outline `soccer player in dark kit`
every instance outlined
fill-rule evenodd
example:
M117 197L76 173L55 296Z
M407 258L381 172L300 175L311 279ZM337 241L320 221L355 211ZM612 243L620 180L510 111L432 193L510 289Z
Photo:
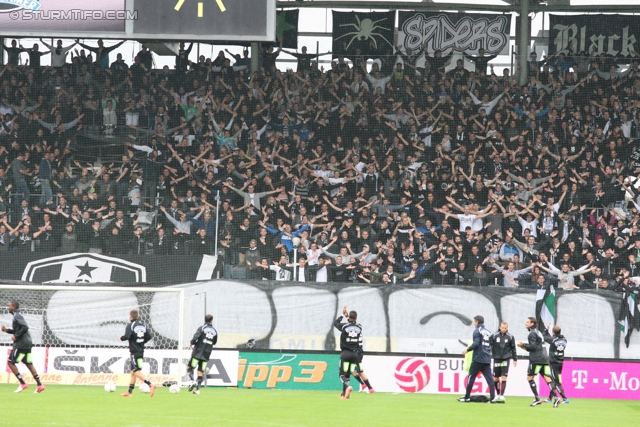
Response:
M562 379L561 375L563 367L564 358L564 354L567 344L567 339L562 335L560 326L557 325L552 328L553 335L549 335L549 328L552 326L551 325L551 321L543 332L544 340L550 345L549 352L549 364L551 371L551 377L555 384L558 392L562 397L562 399L556 398L553 403L556 408L562 403L569 403L569 400L566 396L562 384ZM553 396L551 393L547 402L551 402Z
M474 318L475 329L473 333L473 343L467 349L463 350L462 355L467 354L467 352L473 351L473 357L468 376L468 381L465 396L457 399L460 402L471 402L470 396L476 378L481 371L490 389L490 399L489 403L496 403L494 385L492 380L491 365L491 347L490 343L491 333L484 325L484 317L477 314Z
M37 384L36 393L42 393L45 389L35 368L32 363L31 351L32 345L32 340L29 332L29 328L23 316L19 311L19 302L15 301L11 301L8 305L8 311L13 315L13 321L11 330L2 325L2 331L12 335L13 347L7 363L12 373L16 376L20 383L19 387L15 390L16 394L28 388L28 384L26 384L16 365L21 362L27 366Z
M528 343L520 342L516 345L521 348L529 352L529 365L527 375L528 380L535 399L529 406L536 406L546 401L540 399L535 381L535 376L541 374L551 390L550 394L551 398L556 396L555 390L556 390L555 384L551 377L546 350L543 345L544 341L542 333L537 328L537 320L533 317L528 317L524 324L529 332L528 339Z
M342 323L343 316L339 316L334 323L334 326L341 332L340 341L341 354L340 357L340 379L343 385L343 390L340 396L341 399L348 399L353 389L350 385L350 375L353 374L355 376L359 375L359 368L358 366L360 359L359 351L362 344L362 329L361 325L357 323L357 312L352 310L348 315L347 323Z
M363 363L364 353L363 345L363 341L361 338L358 354L358 375L354 375L354 378L359 382L361 387L360 392L366 391L369 393L374 393L375 391L371 385L366 374L364 372ZM348 317L347 307L345 306L343 309L343 316Z
M513 359L513 367L517 365L516 345L514 336L508 332L508 324L505 322L501 322L499 331L492 335L490 340L493 359L494 384L496 389L497 400L504 403L504 394L506 387L510 360Z
M217 343L218 335L216 330L212 325L213 317L210 313L204 317L205 323L201 326L199 326L190 342L190 344L193 348L189 365L187 371L192 382L189 387L189 391L199 395L201 385L203 381L203 376L206 369L213 346ZM197 383L193 382L195 368L198 373Z
M150 388L150 397L154 396L156 386L151 383L141 371L144 354L144 346L152 337L144 323L139 320L139 314L138 310L131 310L130 315L130 323L128 323L125 330L125 334L121 336L121 341L129 341L130 359L131 378L128 391L120 395L124 397L131 397L135 386L136 378L148 385Z

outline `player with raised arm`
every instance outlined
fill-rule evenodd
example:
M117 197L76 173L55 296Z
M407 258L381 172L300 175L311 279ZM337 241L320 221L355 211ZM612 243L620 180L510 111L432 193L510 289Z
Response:
M513 366L517 366L517 360L515 338L508 331L508 326L507 322L501 322L499 331L492 335L490 339L493 358L494 360L493 364L494 382L498 401L504 402L504 393L506 389L507 379L509 368L509 361L513 358Z
M374 393L375 391L369 382L368 378L364 372L363 364L362 363L364 355L364 350L362 344L363 340L361 340L358 352L358 371L356 376L354 373L354 377L360 384L360 392L366 391L369 393ZM343 316L348 317L347 307L345 306L343 309Z
M203 376L206 369L213 346L217 343L218 335L216 330L212 325L213 317L210 313L204 317L205 323L201 326L199 326L190 342L190 344L193 348L189 365L187 371L192 382L188 390L194 394L199 394L201 385L203 381ZM196 384L193 380L194 371L197 368L198 375Z
M536 399L529 406L536 406L545 402L539 396L536 384L534 380L537 374L541 374L547 383L550 389L551 397L555 396L555 392L556 388L551 376L550 370L542 333L537 328L537 320L533 317L528 317L524 324L529 332L528 339L528 343L520 342L516 345L521 348L529 352L529 365L527 374L527 378L531 389Z
M120 337L121 341L129 341L131 377L129 388L127 392L120 394L124 397L131 397L135 386L136 378L148 385L150 389L150 397L154 396L156 386L152 384L142 372L141 372L144 354L144 346L152 337L144 323L139 320L139 311L134 309L130 313L130 321L126 326L125 333Z
M340 399L348 399L353 389L350 385L350 378L351 374L358 375L359 370L358 365L360 359L359 354L359 350L362 344L362 329L361 325L357 323L357 312L353 310L348 313L348 318L346 323L342 322L344 316L340 316L334 321L334 326L341 332L340 341L341 352L339 373L343 388ZM346 313L346 306L342 311Z
M14 391L18 393L28 388L28 384L26 384L16 365L21 362L27 366L37 384L36 393L42 393L45 389L35 368L32 363L31 353L32 341L27 323L23 316L19 311L19 302L15 301L11 301L8 305L8 311L13 315L13 321L11 330L2 325L2 331L12 335L13 347L7 364L11 371L16 377L21 385Z
M551 371L551 379L555 382L558 393L562 396L562 399L556 398L552 405L556 408L562 403L569 403L569 399L567 398L562 385L562 379L561 375L563 367L564 357L564 353L567 343L567 339L562 335L560 326L556 325L552 328L553 335L549 335L549 329L551 326L551 322L549 322L546 329L542 331L545 341L550 344L549 353L549 364ZM553 398L553 394L550 394L548 402Z

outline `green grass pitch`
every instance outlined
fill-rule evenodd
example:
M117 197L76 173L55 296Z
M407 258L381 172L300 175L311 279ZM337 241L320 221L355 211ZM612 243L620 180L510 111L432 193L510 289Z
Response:
M397 394L381 393L354 393L349 401L339 399L339 392L226 389L203 389L200 395L189 394L185 388L177 395L170 394L167 388L159 388L153 398L136 390L130 399L119 396L127 389L119 386L115 393L106 393L102 387L76 386L49 386L41 395L33 394L33 385L20 394L12 393L16 386L3 384L0 388L0 400L5 411L0 425L23 426L73 426L136 427L159 426L186 427L215 426L368 426L394 426L493 427L500 425L523 427L552 425L583 426L629 426L635 424L640 414L640 401L574 400L555 409L547 403L533 408L528 406L533 399L508 397L505 405L495 405L457 402L454 395Z

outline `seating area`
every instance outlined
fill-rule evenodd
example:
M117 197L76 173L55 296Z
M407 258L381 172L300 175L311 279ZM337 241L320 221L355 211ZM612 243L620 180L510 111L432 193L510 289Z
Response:
M639 98L635 90L638 59L576 53L570 57L529 58L528 69L496 74L489 57L475 56L476 70L467 70L461 61L449 71L442 67L451 54L396 50L369 63L337 57L328 70L319 67L315 55L298 55L297 69L281 71L276 62L283 49L266 46L260 52L261 70L251 74L243 59L224 55L191 61L193 45L182 44L173 69L153 70L151 53L144 47L131 65L83 51L55 67L19 65L19 56L34 54L13 44L4 47L10 61L0 69L0 250L49 254L79 252L220 257L227 278L326 281L520 287L535 288L553 283L565 290L593 289L622 290L636 286L640 244L636 181L640 156L637 143ZM527 73L527 84L519 85L521 73Z

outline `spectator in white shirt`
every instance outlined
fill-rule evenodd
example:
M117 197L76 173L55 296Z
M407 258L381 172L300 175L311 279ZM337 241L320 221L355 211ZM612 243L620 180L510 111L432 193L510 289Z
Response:
M464 232L468 226L475 231L479 231L474 228L474 223L476 219L480 219L485 217L489 215L489 212L485 213L476 212L472 212L469 205L465 205L463 209L463 214L452 214L446 211L439 209L435 209L436 211L444 214L446 218L452 217L457 218L459 222L459 231ZM453 199L451 197L447 197L448 201L452 202ZM459 206L453 201L454 206Z

